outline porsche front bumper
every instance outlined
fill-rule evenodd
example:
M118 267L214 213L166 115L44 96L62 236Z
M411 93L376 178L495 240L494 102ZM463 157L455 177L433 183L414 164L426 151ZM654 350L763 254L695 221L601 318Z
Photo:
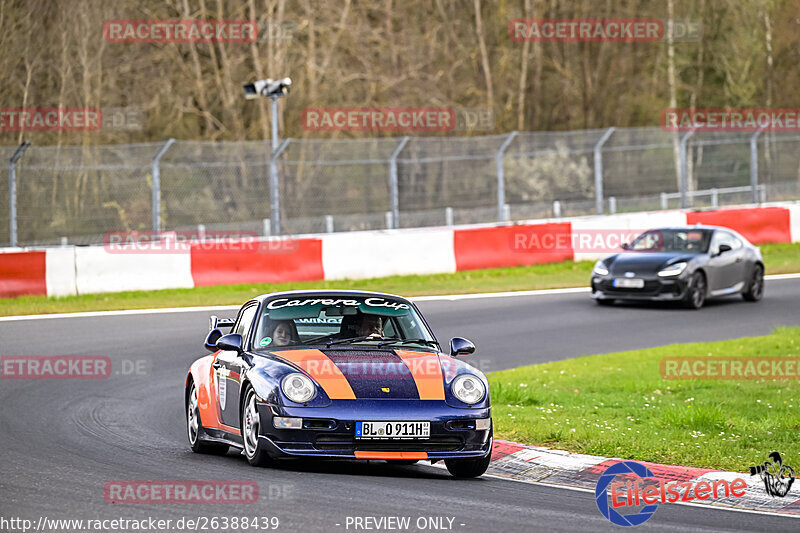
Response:
M261 426L260 443L272 457L285 456L364 459L422 459L434 461L445 459L482 457L491 451L491 429L476 429L475 420L490 418L491 408L466 409L449 407L444 401L387 399L383 400L334 400L330 406L317 408L301 407L281 407L259 404ZM356 421L430 421L430 437L425 439L355 439L355 425ZM275 429L272 420L274 416L303 418L303 429Z

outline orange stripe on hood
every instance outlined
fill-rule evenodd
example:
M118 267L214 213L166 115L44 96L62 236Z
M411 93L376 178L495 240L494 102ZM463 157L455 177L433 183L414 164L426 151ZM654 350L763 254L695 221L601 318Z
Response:
M419 396L421 400L445 400L442 370L438 356L434 353L397 350L394 352L402 359L409 369L417 387Z
M339 368L322 351L315 349L302 349L298 350L288 350L272 352L276 355L294 364L306 372L319 383L330 399L356 399L355 395L347 380Z

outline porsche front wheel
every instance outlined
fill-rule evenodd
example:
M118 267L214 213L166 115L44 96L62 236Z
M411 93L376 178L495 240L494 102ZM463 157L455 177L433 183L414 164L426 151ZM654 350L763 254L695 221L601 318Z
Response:
M475 459L446 459L445 464L450 474L458 478L471 478L478 477L484 474L488 468L491 460L491 451L486 456Z

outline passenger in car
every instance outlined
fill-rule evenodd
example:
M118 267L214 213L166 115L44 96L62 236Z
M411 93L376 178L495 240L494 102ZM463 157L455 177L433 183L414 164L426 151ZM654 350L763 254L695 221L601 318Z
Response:
M300 341L296 326L293 320L277 320L275 321L271 321L269 329L262 338L271 340L267 345L274 346L285 346L293 344L298 344Z

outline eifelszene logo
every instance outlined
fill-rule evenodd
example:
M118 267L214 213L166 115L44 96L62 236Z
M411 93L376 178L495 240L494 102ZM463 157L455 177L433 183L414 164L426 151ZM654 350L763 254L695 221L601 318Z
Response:
M633 461L622 461L607 468L598 480L595 493L597 506L601 513L614 524L626 527L640 525L649 519L656 511L659 503L693 502L697 500L704 501L712 499L735 497L740 498L744 496L747 482L739 476L731 481L725 479L685 481L659 479L645 466ZM629 514L624 515L616 510L627 508L634 511ZM608 492L610 487L610 500ZM616 480L619 475L621 480Z

